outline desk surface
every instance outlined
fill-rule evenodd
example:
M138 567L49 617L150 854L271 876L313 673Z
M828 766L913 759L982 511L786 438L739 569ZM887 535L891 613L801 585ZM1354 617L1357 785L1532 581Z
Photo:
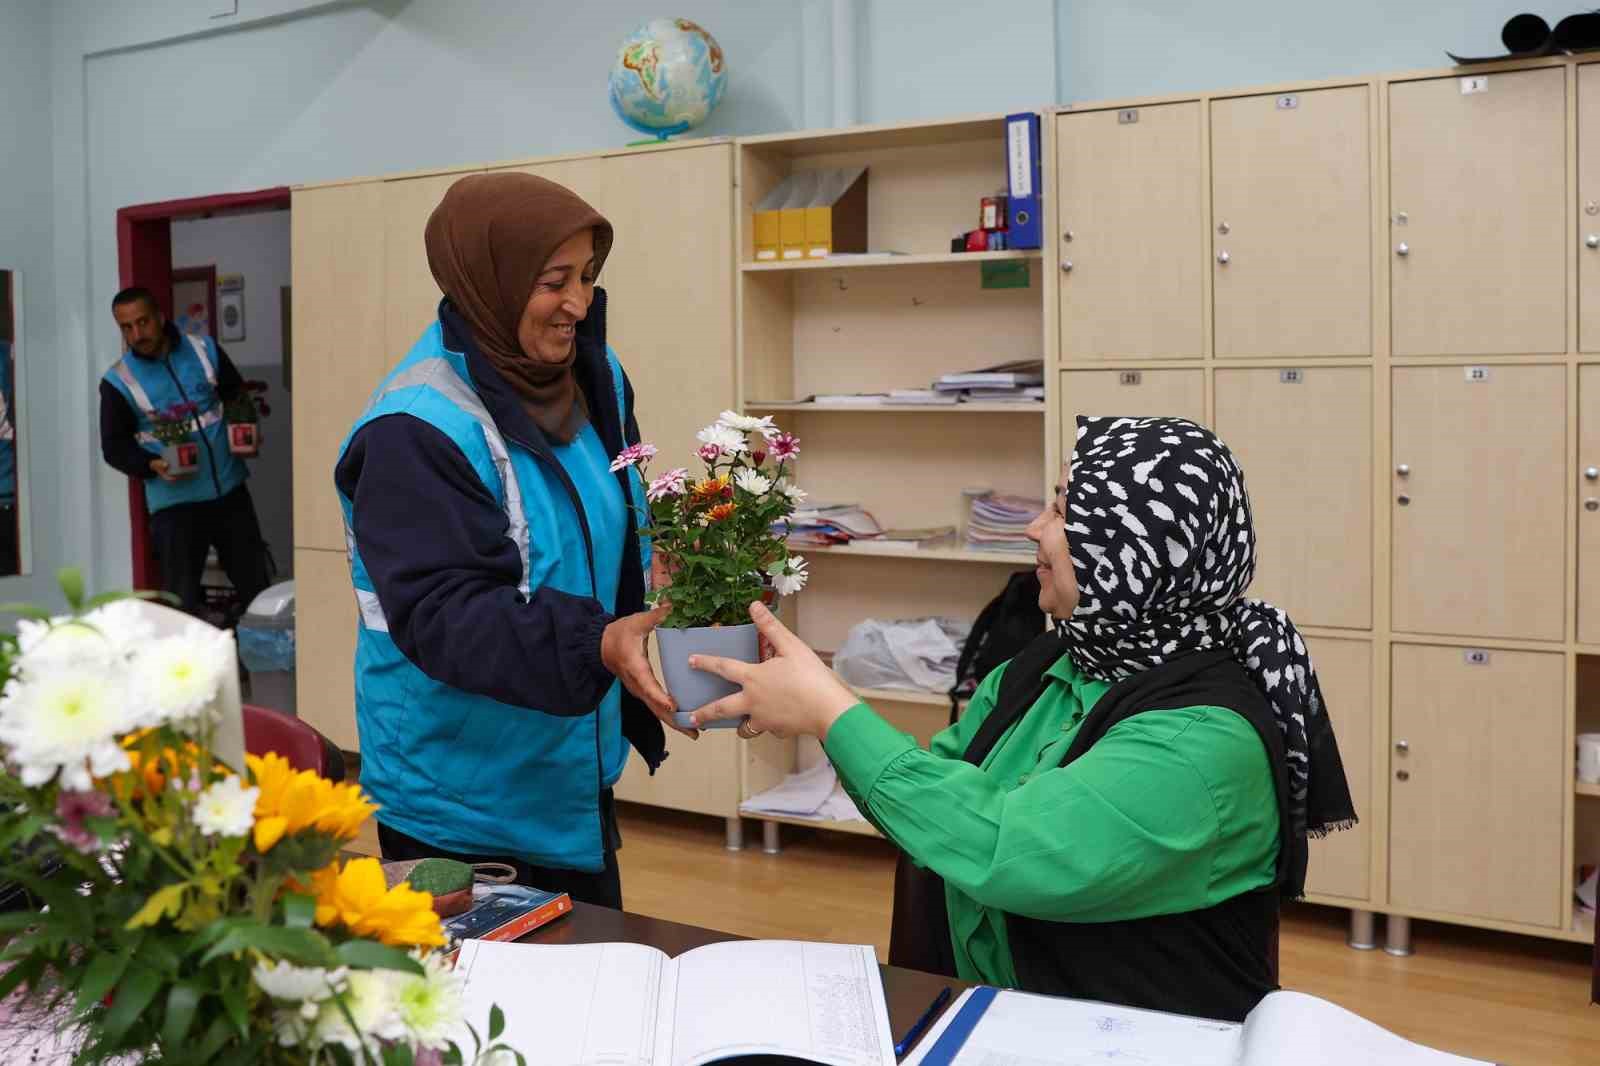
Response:
M698 946L747 938L719 931L657 919L574 901L574 912L530 933L520 942L546 944L577 944L603 942L626 942L650 945L673 957ZM944 986L951 986L955 993L968 986L966 982L899 967L880 965L891 1030L898 1040L929 1005Z

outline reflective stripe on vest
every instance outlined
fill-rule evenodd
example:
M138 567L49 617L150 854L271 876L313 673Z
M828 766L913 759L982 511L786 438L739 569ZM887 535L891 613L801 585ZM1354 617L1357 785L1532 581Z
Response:
M478 395L460 376L449 362L442 358L430 358L419 361L390 379L368 404L368 413L386 396L402 389L423 386L433 388L479 424L503 486L503 504L508 523L508 534L517 547L522 569L519 590L525 599L530 594L530 558L529 533L520 487L505 441ZM356 595L364 627L370 630L388 633L388 624L375 592L357 589ZM348 557L353 565L356 555L356 545L353 530L347 521L345 531Z
M130 369L125 355L116 365L115 370L119 378L127 388L140 412L152 423L155 419L155 408L148 395ZM208 383L216 391L216 374L204 343L186 335L181 335L192 351L196 354ZM197 430L201 431L222 422L224 412L220 402L196 417ZM142 444L160 445L161 441L151 432L137 432L136 439Z

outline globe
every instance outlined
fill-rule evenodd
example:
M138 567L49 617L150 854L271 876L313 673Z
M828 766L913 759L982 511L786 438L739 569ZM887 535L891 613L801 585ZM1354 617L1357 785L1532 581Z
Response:
M664 140L703 123L723 97L727 82L724 53L710 33L691 20L680 18L657 18L645 23L624 39L609 76L610 103L623 122L636 131Z

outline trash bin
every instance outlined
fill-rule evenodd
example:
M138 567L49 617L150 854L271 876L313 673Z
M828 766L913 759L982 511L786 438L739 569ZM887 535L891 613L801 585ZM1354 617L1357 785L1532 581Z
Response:
M240 662L250 674L250 703L297 715L295 695L295 651L294 584L292 580L271 586L254 598L240 620L236 629Z

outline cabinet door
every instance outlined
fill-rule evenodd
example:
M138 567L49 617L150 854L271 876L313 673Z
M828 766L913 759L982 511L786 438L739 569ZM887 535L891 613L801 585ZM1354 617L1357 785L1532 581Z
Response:
M1076 415L1142 417L1165 416L1181 417L1200 424L1206 424L1203 371L1197 370L1079 370L1062 372L1061 393L1064 457L1070 456L1076 435Z
M1565 792L1572 788L1571 752L1564 742L1564 656L1554 654L1399 645L1393 647L1390 779L1390 899L1396 904L1435 912L1558 927L1565 910L1561 896Z
M1372 763L1372 645L1365 641L1319 638L1306 638L1333 727L1357 816L1357 826L1311 841L1307 888L1308 892L1354 900L1370 899Z
M1600 351L1600 65L1588 64L1577 68L1577 126L1579 229L1572 236L1581 242L1578 252L1579 264L1579 308L1578 341L1580 350L1586 352Z
M1233 451L1244 469L1258 539L1256 576L1249 592L1287 610L1301 625L1361 629L1371 626L1372 580L1372 434L1371 371L1366 368L1310 367L1217 370L1215 379L1217 432Z
M1559 353L1566 350L1566 263L1565 71L1559 67L1474 76L1486 88L1464 93L1463 79L1454 77L1395 84L1390 89L1391 218L1389 247L1392 275L1392 334L1394 355L1449 355Z
M1358 86L1212 101L1211 105L1213 229L1211 240L1214 287L1214 347L1217 357L1263 357L1350 356L1371 354L1371 200L1369 88Z
M358 619L346 552L296 549L294 561L297 587L296 625L300 638L296 643L296 701L298 714L343 750L359 751L354 709L354 661Z
M1393 630L1402 632L1559 641L1564 633L1566 368L1552 365L1468 367L1401 367L1393 370L1392 572Z
M427 327L435 320L442 294L434 280L426 254L424 233L427 221L451 185L469 175L465 172L382 182L384 231L385 359L386 370L400 363Z
M1578 417L1579 440L1578 535L1578 625L1579 641L1600 646L1600 365L1587 365L1579 368Z
M296 546L344 552L343 518L332 479L338 450L384 371L384 276L374 265L384 259L384 224L380 184L376 183L298 190L293 195L291 216L293 300L292 324L296 387L293 393L294 538Z
M1061 352L1064 359L1155 358L1195 358L1203 355L1202 298L1203 264L1200 131L1199 103L1176 103L1119 111L1068 113L1057 117L1057 143L1062 282L1060 289Z

